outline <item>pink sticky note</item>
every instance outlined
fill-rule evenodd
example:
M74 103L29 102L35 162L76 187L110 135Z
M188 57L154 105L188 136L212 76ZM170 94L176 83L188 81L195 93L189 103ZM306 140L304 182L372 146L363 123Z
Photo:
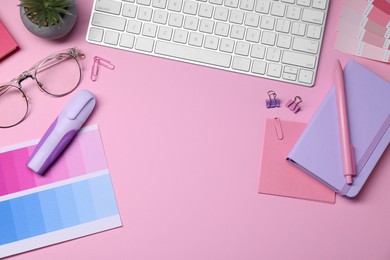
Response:
M335 192L331 190L324 185L291 164L286 159L287 155L294 145L305 128L306 124L297 122L293 122L280 120L280 126L276 119L267 119L264 138L259 186L258 192L261 193L296 198L325 202L330 203L335 203Z

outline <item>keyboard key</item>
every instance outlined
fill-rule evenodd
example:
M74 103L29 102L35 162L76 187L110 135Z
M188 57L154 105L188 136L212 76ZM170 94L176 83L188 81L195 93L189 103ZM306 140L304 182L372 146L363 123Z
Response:
M232 10L231 13L229 20L232 23L238 24L242 24L243 22L244 16L244 12L237 10Z
M236 54L244 56L248 56L249 54L250 44L248 43L239 41L239 42L236 43L236 47L235 52Z
M130 33L136 34L140 34L141 30L142 23L140 21L134 20L129 20L128 27L127 25L127 29L126 31Z
M137 0L137 2L136 0L137 4L148 6L150 5L150 0Z
M260 15L259 15L255 13L247 13L246 17L245 18L245 25L253 27L258 27L260 18Z
M154 44L154 40L150 38L138 37L137 36L136 42L135 49L142 51L148 52L152 52Z
M238 6L239 0L226 0L225 2L225 6L235 8L239 7Z
M312 8L322 9L323 11L326 7L326 3L328 3L324 0L313 0L312 6L314 7Z
M289 51L284 51L282 55L282 62L287 64L299 66L308 68L313 69L315 66L316 57L311 55Z
M199 33L193 32L190 33L189 41L189 45L195 46L197 47L201 47L203 43L203 39L204 35Z
M222 5L223 1L224 0L209 0L209 3L217 5Z
M298 22L293 22L292 25L291 33L295 35L302 36L304 36L306 28L306 24Z
M240 40L244 39L245 27L241 26L233 25L231 31L230 35L231 37L231 38Z
M295 81L297 77L297 75L295 74L285 73L284 72L282 76L284 80L285 79L292 81Z
M266 58L267 60L272 61L279 62L281 54L281 50L277 48L268 48Z
M176 27L181 27L182 25L184 16L181 14L175 13L171 13L171 15L170 15L168 24L171 26Z
M172 36L173 30L171 27L162 26L159 27L158 36L156 36L160 39L166 40L170 41Z
M275 22L275 18L270 16L262 16L260 26L260 28L269 30L273 30Z
M298 80L303 83L310 84L312 83L313 79L313 71L312 71L301 69L299 75Z
M97 0L96 3L95 10L108 13L113 14L119 15L120 13L122 3L117 1L107 0Z
M153 9L148 7L141 6L139 9L137 18L140 20L147 21L151 21Z
M250 67L250 64L251 60L247 58L236 56L233 59L233 61L232 68L237 70L244 71L249 71Z
M219 41L219 38L215 36L210 35L206 35L205 40L204 47L208 49L217 50Z
M156 9L158 10L155 10L153 17L153 22L155 23L162 24L166 24L167 22L168 12L162 10Z
M273 63L269 63L268 68L267 74L268 76L280 78L281 74L282 66L279 64Z
M180 12L182 7L183 1L184 0L169 0L167 9L171 11Z
M271 11L271 15L276 16L283 17L285 12L286 6L286 5L281 3L273 2L272 4Z
M179 29L176 29L174 32L173 41L179 43L185 44L187 41L188 35L188 31Z
M309 40L303 38L295 37L293 42L292 49L295 50L301 51L303 52L312 53L314 54L318 52L319 46L318 42L317 41Z
M136 38L132 35L128 34L122 34L119 44L121 47L132 48L133 48L134 43L135 39Z
M88 37L89 40L97 42L101 42L103 38L103 33L105 32L101 29L92 27L89 32Z
M321 35L321 32L322 30L320 26L312 25L310 24L309 26L308 24L307 37L315 39L320 39Z
M232 53L234 48L234 41L230 39L224 38L221 41L220 50L224 52Z
M267 63L265 61L255 60L253 62L252 68L252 72L258 74L265 74L266 69L266 65Z
M255 1L253 0L241 0L240 5L240 9L247 11L252 11L254 8Z
M261 44L262 43L266 45L273 45L275 44L276 34L272 32L266 31L264 31L262 35L263 35L261 40Z
M266 0L257 0L257 2L256 6L255 11L263 14L268 14L269 12L270 5L270 1Z
M157 25L150 23L145 23L143 27L142 35L149 37L155 37L157 32Z
M137 10L137 5L131 4L124 4L123 10L122 11L122 15L126 17L133 18L137 17L136 16Z
M184 28L190 30L194 30L195 32L198 28L199 20L199 18L192 16L186 16L184 24Z
M93 16L92 21L92 25L93 25L109 29L119 30L120 31L124 31L126 23L126 19L125 18L117 17L109 15L98 13L94 13Z
M195 48L183 45L179 45L168 42L163 42L157 41L155 51L158 54L167 56L177 58L213 65L227 68L230 67L231 59L231 55L220 53L213 51L204 50L204 49Z
M208 4L202 3L201 5L200 3L199 11L198 15L201 17L207 18L211 18L213 14L214 7L213 6Z
M221 21L227 21L228 17L229 11L227 8L219 6L217 6L214 13L214 19Z
M302 17L302 21L304 21L318 24L322 24L324 21L324 12L315 10L313 10L305 8L303 11Z
M300 19L301 9L300 7L292 6L288 6L287 10L286 17L290 19L298 20Z
M153 0L152 5L152 6L157 8L164 9L166 8L167 0Z
M297 4L303 6L309 7L311 2L311 0L297 0Z
M194 15L197 13L198 5L198 3L194 1L186 1L185 0L184 5L183 13L187 14Z
M291 24L290 20L282 19L278 19L276 23L276 27L275 30L279 32L288 33L290 29L290 24Z
M117 32L111 31L107 31L105 35L105 37L104 42L111 45L117 45L118 43L119 37L119 33Z
M228 36L229 32L230 25L226 23L222 23L218 22L216 24L215 33L216 35L221 36L226 36L224 37Z
M288 35L279 35L277 42L276 46L277 45L279 47L288 49L289 47L290 49L292 37Z
M265 51L266 49L263 45L259 45L255 44L256 45L252 45L251 52L251 57L256 58L263 59L265 55Z
M246 37L245 39L250 42L254 43L258 43L260 41L260 37L261 33L260 30L251 28L248 28L247 31Z
M202 19L200 23L200 26L199 31L201 32L208 33L212 33L214 29L214 22L213 20L203 19Z

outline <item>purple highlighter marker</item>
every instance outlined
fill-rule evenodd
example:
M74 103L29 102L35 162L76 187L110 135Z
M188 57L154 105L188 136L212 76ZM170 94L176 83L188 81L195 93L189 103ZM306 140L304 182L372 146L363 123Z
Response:
M85 122L95 107L96 99L90 91L82 90L74 95L51 125L39 142L29 160L27 167L39 174L42 175L46 170L56 159L67 146L81 127Z

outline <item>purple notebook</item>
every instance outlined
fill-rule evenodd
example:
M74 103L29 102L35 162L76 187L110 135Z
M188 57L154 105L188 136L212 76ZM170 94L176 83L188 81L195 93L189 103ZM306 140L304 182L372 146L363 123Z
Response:
M344 69L344 75L351 142L354 148L357 175L353 180L353 185L347 185L342 172L341 148L339 139L337 107L334 85L287 157L289 161L340 194L349 197L355 197L361 189L390 142L390 83L384 80L360 64L351 60Z

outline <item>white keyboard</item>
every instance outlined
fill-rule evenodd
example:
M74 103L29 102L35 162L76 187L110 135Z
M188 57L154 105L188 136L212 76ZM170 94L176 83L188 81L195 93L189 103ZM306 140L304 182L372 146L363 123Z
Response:
M245 74L308 86L314 85L329 2L329 0L127 0L123 1L111 0L95 0L92 11L86 38L88 42L120 49L202 65Z

